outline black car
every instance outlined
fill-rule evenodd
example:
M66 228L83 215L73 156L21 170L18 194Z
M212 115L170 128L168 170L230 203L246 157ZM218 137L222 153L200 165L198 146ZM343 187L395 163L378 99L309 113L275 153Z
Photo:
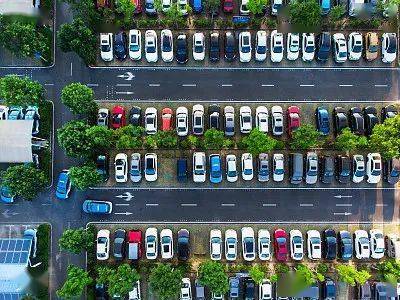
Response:
M375 107L369 106L364 108L364 114L365 130L367 135L371 135L374 126L379 123L379 120L377 115L377 111Z
M213 104L211 105L210 105L208 109L209 119L209 128L213 128L219 130L220 130L220 119L221 111L220 106Z
M358 295L358 299L373 299L372 296L372 291L371 286L369 282L367 282L363 285L359 285L357 291Z
M336 233L334 230L330 229L326 229L323 233L324 246L323 248L324 258L328 260L332 260L336 259L337 251L337 244Z
M188 60L188 48L186 35L182 34L177 37L176 46L176 54L175 54L177 62L183 64L187 62Z
M124 60L127 56L127 36L125 32L121 31L115 35L114 42L114 51L116 58L120 60Z
M320 178L321 182L326 183L332 183L334 178L334 161L333 157L329 156L324 156L319 160L320 168L319 166L320 172Z
M210 34L209 55L210 61L215 62L219 61L220 57L220 50L219 33L218 33L215 32Z
M103 284L96 284L95 287L95 299L98 300L105 300L109 299L107 292L107 289L105 285Z
M178 260L184 261L188 260L189 256L190 248L190 244L189 231L185 229L182 229L178 231L178 241L177 245L178 253Z
M236 42L234 34L231 32L227 32L225 33L224 48L224 56L226 61L231 62L235 60L236 56Z
M387 160L384 165L384 177L386 181L390 184L395 184L399 181L400 173L400 159L396 158L392 158L392 159Z
M384 107L383 107L381 112L382 122L386 121L385 120L385 119L395 117L398 113L398 112L397 108L393 105L388 105Z
M116 260L123 260L125 256L125 243L126 231L123 229L117 229L114 234L114 238L113 245L114 246L113 251L113 255Z
M352 107L350 110L350 127L352 132L358 135L364 135L365 131L364 119L362 115L362 110L358 107Z
M96 159L96 169L97 173L101 176L103 181L107 181L109 177L109 160L107 155L98 155Z
M351 162L350 158L346 155L338 155L336 159L336 166L337 164L336 172L336 176L337 180L341 183L349 183L350 179L351 166Z
M323 32L318 36L317 47L317 59L320 61L327 61L330 55L331 47L331 36L329 32Z
M347 112L344 108L340 107L335 107L333 115L334 123L335 135L336 135L340 134L343 129L347 127L349 127Z
M130 111L129 116L129 123L134 126L140 126L142 122L141 121L141 108L137 106L133 106Z
M184 182L187 180L188 176L187 159L178 159L177 162L177 180L180 182Z
M353 254L353 239L351 235L348 231L343 230L339 232L338 239L338 247L339 257L343 260L347 261L351 259Z
M244 281L244 299L249 300L254 300L255 298L255 283L252 279L248 278L247 277Z
M323 299L336 299L336 287L335 282L331 279L327 277L323 283L322 288L322 293Z

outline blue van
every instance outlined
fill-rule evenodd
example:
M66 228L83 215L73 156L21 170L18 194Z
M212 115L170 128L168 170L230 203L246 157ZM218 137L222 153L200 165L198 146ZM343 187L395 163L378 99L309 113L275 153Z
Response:
M203 9L202 4L202 0L193 0L193 12L196 13L201 13Z

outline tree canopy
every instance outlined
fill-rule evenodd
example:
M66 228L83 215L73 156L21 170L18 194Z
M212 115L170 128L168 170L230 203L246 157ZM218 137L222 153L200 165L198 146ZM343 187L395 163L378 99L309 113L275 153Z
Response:
M227 149L233 146L233 142L231 139L225 138L224 132L216 129L215 128L211 128L207 130L206 130L204 134L204 145L206 149L213 150Z
M344 128L341 132L336 138L334 145L337 150L344 151L352 151L365 149L368 145L368 141L366 137L364 136L359 136L351 132L350 128L346 127L348 128Z
M70 299L77 298L81 296L84 290L88 285L92 284L93 280L85 270L76 266L70 265L67 270L67 278L64 284L57 292L57 296L62 299Z
M388 282L395 285L400 279L400 263L393 259L388 259L378 264L378 269L379 277L380 277L382 281Z
M94 247L95 239L95 233L90 229L79 228L77 229L66 229L63 233L58 242L60 249L71 252L71 253L78 254L82 252L82 250L86 250L90 249Z
M370 138L370 148L380 153L384 158L389 159L394 157L399 158L400 156L400 115L394 116L396 117L386 119L383 124L379 124L375 125L372 131Z
M249 0L247 6L250 12L256 15L260 15L263 14L268 4L268 0Z
M125 264L120 265L115 269L109 267L103 266L98 269L98 273L97 282L108 285L108 291L110 295L118 295L123 298L128 295L129 291L131 291L133 285L140 277L136 269L132 268L129 264L125 263Z
M98 106L94 100L94 93L92 89L80 83L71 83L63 88L61 95L61 102L65 105L70 109L72 113L79 115L83 115L88 117L94 115L98 108Z
M336 269L338 273L339 279L339 280L348 284L352 286L355 286L356 284L363 285L371 276L371 274L370 274L365 270L358 271L354 266L345 264L341 264L336 266Z
M73 186L80 190L85 190L92 186L94 186L99 183L100 183L102 179L101 175L97 172L96 167L94 163L89 163L82 166L76 166L69 168L69 172L71 183Z
M181 284L182 276L182 272L178 269L171 266L170 264L160 263L155 267L151 270L149 278L150 287L159 300L179 299Z
M321 137L319 132L312 125L308 124L303 124L305 125L302 125L298 128L292 133L292 138L290 142L290 148L293 150L307 150L318 147L320 143L320 139Z
M21 77L14 75L11 75L0 78L0 98L4 100L7 105L12 106L18 106L39 105L44 99L44 95L45 91L42 85L38 82L34 81L27 77Z
M90 128L90 126L82 121L76 120L72 120L63 125L64 126L57 130L58 144L63 148L67 155L67 156L79 158L87 158L92 154L93 150L93 146L92 142L88 139L86 130Z
M282 142L269 136L262 132L258 128L254 128L247 137L246 135L242 140L243 145L246 147L246 150L256 156L262 153L267 153L273 150L280 149L284 146Z
M207 261L200 264L198 271L198 275L200 283L208 287L211 292L218 294L226 294L229 289L228 277L225 271L224 267L220 262L214 261Z
M322 20L321 13L321 8L318 1L310 0L293 0L295 1L290 1L289 8L290 23L303 31L308 32L314 32L320 25Z

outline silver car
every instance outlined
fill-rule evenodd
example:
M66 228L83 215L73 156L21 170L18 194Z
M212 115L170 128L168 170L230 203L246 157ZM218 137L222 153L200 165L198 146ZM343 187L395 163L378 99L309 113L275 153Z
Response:
M232 136L235 134L234 115L234 107L230 106L226 106L224 109L224 117L225 135L228 136Z
M282 135L283 133L283 110L281 106L274 106L271 108L272 122L272 131L273 135L278 136Z
M273 171L272 169L273 175L273 179L275 182L279 182L283 181L284 177L284 155L279 153L273 155Z
M108 127L109 125L109 110L105 108L100 108L98 111L97 121L97 125L99 126L103 126Z
M267 182L269 179L269 163L268 154L264 153L260 153L258 159L258 181L263 182Z
M130 174L130 178L132 182L140 182L142 177L141 172L141 157L140 153L133 153L131 156L131 163Z
M314 184L317 182L318 172L318 158L316 153L312 152L308 152L307 154L306 169L306 183L309 184Z

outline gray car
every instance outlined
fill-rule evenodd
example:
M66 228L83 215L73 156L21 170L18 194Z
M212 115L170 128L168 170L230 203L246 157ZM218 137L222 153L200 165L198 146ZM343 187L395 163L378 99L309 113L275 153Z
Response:
M258 163L258 181L263 182L265 182L269 180L269 163L268 154L264 153L260 153L262 154L259 154Z
M239 278L235 277L230 277L229 280L229 295L230 299L238 299L239 297L239 289L240 283Z
M140 153L133 153L131 156L131 163L130 174L130 178L132 182L140 182L142 178L141 165L141 157Z
M234 115L234 108L231 106L226 106L224 109L224 124L225 128L224 128L226 137L227 136L232 136L235 134Z
M308 154L307 152L306 171L306 183L309 184L314 184L317 182L318 174L318 158L317 154L313 152L309 152Z
M153 0L145 0L145 11L147 15L156 15L157 13L155 5L155 1Z

